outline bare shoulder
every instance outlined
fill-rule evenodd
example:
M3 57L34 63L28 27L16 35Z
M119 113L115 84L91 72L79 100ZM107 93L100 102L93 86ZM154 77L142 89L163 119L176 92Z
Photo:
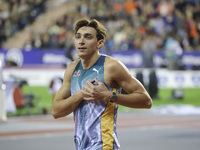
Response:
M113 67L118 66L116 65L120 62L119 61L110 56L106 56L105 61L105 66L108 67Z
M67 68L71 68L69 69L75 68L78 63L80 60L79 59L74 61L73 61L69 64Z
M123 63L116 59L110 56L106 56L105 63L105 68L109 71L115 71L120 70L118 71L122 70L126 70L127 72L127 68Z
M105 81L108 86L116 88L123 87L123 86L122 82L126 80L131 80L132 78L132 77L127 67L122 63L118 60L110 56L106 56L105 62L104 65L104 77Z
M64 78L71 78L71 76L77 64L78 64L79 60L76 60L72 62L67 66L67 68L65 72Z
M123 89L127 92L130 93L139 89L142 87L141 85L136 78L132 76L129 70L124 64L117 60L109 56L106 58L104 66L105 70L105 80L108 86L111 85L110 87L119 88L119 87Z
M114 62L117 61L116 59L112 57L107 55L105 59L105 62L108 63L111 61L111 62L114 61Z

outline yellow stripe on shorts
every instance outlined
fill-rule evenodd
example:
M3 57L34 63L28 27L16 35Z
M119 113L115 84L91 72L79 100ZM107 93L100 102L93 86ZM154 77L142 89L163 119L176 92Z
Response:
M101 128L102 136L103 146L103 150L109 150L107 149L112 150L113 148L113 144L114 140L113 133L114 121L114 117L115 103L111 103L109 100L105 111L102 116L101 121ZM112 89L114 90L112 91L116 93L116 89Z

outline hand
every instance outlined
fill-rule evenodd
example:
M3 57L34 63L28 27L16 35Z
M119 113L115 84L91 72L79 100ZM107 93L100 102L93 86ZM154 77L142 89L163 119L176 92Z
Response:
M104 100L108 100L111 95L111 93L107 88L104 83L100 81L95 78L96 79L90 79L92 80L88 81L87 82L82 89L81 92L84 96L84 98L83 99L88 101L93 100L97 100L101 101ZM95 82L99 85L93 85L93 84Z

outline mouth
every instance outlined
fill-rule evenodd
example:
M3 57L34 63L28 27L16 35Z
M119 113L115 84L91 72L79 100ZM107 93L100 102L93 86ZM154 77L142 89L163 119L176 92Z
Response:
M79 47L78 49L79 51L83 51L87 49L86 47Z

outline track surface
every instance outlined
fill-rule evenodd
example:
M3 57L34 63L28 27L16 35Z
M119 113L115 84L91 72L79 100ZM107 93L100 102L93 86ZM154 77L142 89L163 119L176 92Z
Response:
M199 150L200 146L200 115L159 115L139 112L135 112L119 113L117 127L118 135L121 147L121 150L188 150ZM74 150L73 136L74 124L72 114L64 118L55 120L51 115L45 115L43 116L12 117L8 118L8 122L0 123L0 150L13 150L11 149L19 150L56 150L54 149L63 150Z

